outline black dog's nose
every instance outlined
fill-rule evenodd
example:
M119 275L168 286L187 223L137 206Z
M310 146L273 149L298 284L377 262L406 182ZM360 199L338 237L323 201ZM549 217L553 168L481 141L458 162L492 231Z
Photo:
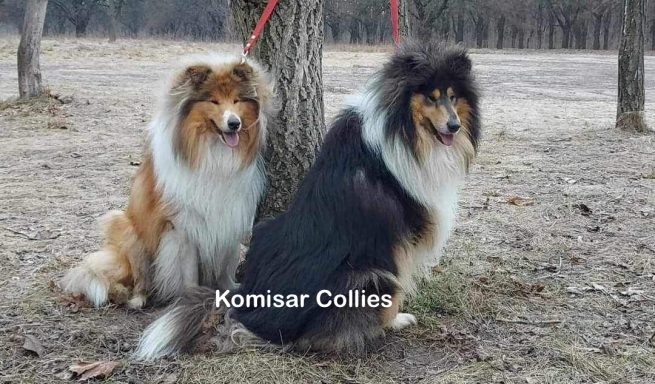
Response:
M241 121L235 116L233 115L229 117L227 123L229 129L233 131L235 131L239 129L241 124Z
M450 133L456 133L460 128L460 123L456 121L448 121L447 123L447 127Z

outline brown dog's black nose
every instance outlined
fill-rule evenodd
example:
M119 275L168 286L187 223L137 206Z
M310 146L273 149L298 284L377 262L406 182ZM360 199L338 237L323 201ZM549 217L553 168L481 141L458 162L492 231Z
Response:
M239 129L241 124L241 121L235 116L233 115L229 117L227 123L229 129L233 131L235 131Z
M447 127L449 131L449 132L454 133L458 132L458 131L460 128L460 123L456 121L448 121L447 123Z

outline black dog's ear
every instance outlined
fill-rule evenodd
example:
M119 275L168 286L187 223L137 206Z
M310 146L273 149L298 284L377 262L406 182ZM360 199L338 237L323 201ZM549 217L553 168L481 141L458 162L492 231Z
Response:
M467 74L471 73L472 67L472 63L466 51L462 50L463 51L454 52L449 55L446 61L449 67L453 72Z
M246 63L241 63L237 65L236 65L233 70L233 74L243 81L248 81L252 79L253 75L254 72L252 67Z
M185 71L180 83L181 84L190 84L196 89L200 87L207 79L212 71L208 66L204 65L196 65L188 67Z

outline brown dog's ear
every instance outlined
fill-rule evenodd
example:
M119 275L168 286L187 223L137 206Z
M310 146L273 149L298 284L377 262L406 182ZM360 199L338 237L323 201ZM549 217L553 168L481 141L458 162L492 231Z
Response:
M248 81L252 79L253 73L254 72L251 66L246 63L241 63L237 65L236 65L233 70L233 74L243 81Z
M204 65L195 65L187 68L182 79L181 84L191 84L195 88L200 87L207 79L209 75L212 71L208 66Z

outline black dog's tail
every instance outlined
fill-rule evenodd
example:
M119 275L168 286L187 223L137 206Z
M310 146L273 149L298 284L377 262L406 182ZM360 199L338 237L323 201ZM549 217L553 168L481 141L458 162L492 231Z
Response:
M206 347L221 325L227 310L225 306L216 308L216 291L205 287L197 287L189 290L162 316L147 327L142 336L134 357L139 360L152 360L165 356L188 352Z

